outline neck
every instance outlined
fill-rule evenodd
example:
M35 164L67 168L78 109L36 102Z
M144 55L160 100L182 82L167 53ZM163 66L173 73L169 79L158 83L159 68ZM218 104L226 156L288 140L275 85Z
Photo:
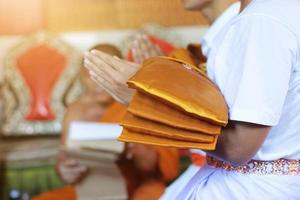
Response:
M214 22L216 18L213 11L210 6L206 6L208 7L203 8L201 12L206 19L207 21L210 25Z
M202 13L206 18L209 24L212 24L227 8L233 3L237 1L235 0L214 0L201 10Z
M252 0L240 0L241 4L240 13L242 11L250 4Z

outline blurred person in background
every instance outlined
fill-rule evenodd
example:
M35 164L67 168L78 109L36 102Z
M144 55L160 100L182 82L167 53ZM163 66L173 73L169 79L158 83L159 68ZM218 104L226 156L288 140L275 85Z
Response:
M159 198L163 193L167 184L178 176L179 172L179 157L177 149L156 147L147 145L129 143L125 147L124 151L117 162L121 172L126 182L129 198L136 200L154 200ZM64 145L68 134L69 126L72 121L86 121L118 123L122 118L126 111L126 107L114 101L112 97L90 79L86 69L82 67L81 74L82 80L86 88L82 96L75 102L68 107L65 115L63 133L61 137L62 145ZM88 167L79 163L75 160L69 157L62 151L58 157L56 167L57 173L64 182L70 185L78 183L88 175ZM76 199L76 192L74 186L68 186L52 191L33 198L35 200L45 200L66 199L71 200ZM115 46L99 44L91 49L100 50L118 58L122 57L120 52Z

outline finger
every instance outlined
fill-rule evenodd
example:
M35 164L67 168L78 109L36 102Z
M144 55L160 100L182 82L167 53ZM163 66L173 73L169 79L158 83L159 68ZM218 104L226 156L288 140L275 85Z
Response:
M76 165L78 166L68 167L62 167L61 170L63 174L68 175L78 175L87 171L88 168L84 165Z
M97 56L90 53L89 53L85 55L84 63L88 69L92 70L98 73L101 71L104 72L109 72L111 74L115 72L114 68L110 65L105 62L101 59L97 57Z
M99 78L96 76L91 76L91 79L96 82L96 84L103 88L106 92L110 94L115 100L120 102L124 102L116 93L113 89L111 89L112 84L109 83L103 79Z
M116 81L114 79L115 75L113 75L117 73L117 72L113 70L110 66L107 66L104 62L101 68L96 66L88 60L85 60L84 63L85 67L88 68L90 74L92 73L96 76L100 77L105 80L113 83L114 82Z
M84 59L85 63L87 61L91 63L100 68L102 67L103 63L102 59L98 57L99 56L93 54L90 52L86 52L84 55ZM108 64L104 62L106 66Z
M160 47L157 45L155 45L155 50L157 55L160 56L166 55L162 52L162 51Z
M140 36L140 37L143 44L148 48L154 48L154 44L150 41L150 39L147 35L143 34Z
M145 45L145 49L148 53L149 57L152 57L157 56L155 48L155 45L152 43L147 35L143 35L142 34L141 39L143 42L141 43Z
M91 76L91 79L100 87L106 92L114 99L119 102L124 104L125 103L126 103L122 98L117 95L115 90L111 88L113 84L112 83L108 83L105 79L100 78L96 76Z
M57 167L56 171L57 171L60 178L65 182L70 184L71 183L74 181L74 174L70 173L70 167L66 167L66 166L62 164L58 166Z
M69 159L63 162L65 163L62 163L66 166L70 167L78 165L77 161L72 159Z
M63 174L62 178L64 181L70 184L74 184L75 183L79 180L82 179L87 172L88 171L81 172L71 171L67 171Z
M95 72L91 71L90 72L90 78L100 87L106 91L104 92L108 92L111 96L113 92L114 94L112 87L114 87L115 84L116 86L116 83L109 79L104 78L106 77L101 77L93 73Z
M98 77L98 79L104 79L106 81L112 82L114 81L110 80L109 75L105 75L102 71L98 72L97 72L90 70L89 69L89 74L91 79L93 80L92 77ZM97 85L100 86L101 88L101 85Z
M142 40L143 38L144 43L146 46L148 50L150 57L160 56L163 55L158 46L159 45L157 45L150 41L149 37L146 35L142 35Z
M148 52L148 51L143 50L139 50L137 54L138 60L139 58L139 63L141 63L145 60L151 57L149 53Z
M139 36L138 41L137 39L138 43L138 47L140 48L140 54L143 60L150 58L152 56L149 53L149 44L147 42L143 37L144 36Z
M98 66L92 63L89 59L85 58L84 61L84 67L89 71L94 71L95 73L99 73L100 69L98 69L102 67L100 66Z
M99 86L107 92L108 91L110 91L109 94L112 92L112 89L110 89L112 86L112 84L105 79L96 75L95 75L93 71L90 72L90 77L93 81L97 83L98 87Z
M148 52L146 46L148 45L144 44L144 41L141 34L138 34L136 38L133 43L132 48L136 50L135 51L136 59L137 59L141 62L145 59L149 58Z
M65 174L61 176L61 178L64 182L68 184L72 184L75 183L76 177L73 176L68 174L69 175Z
M70 173L79 174L86 172L88 168L86 167L88 166L83 165L79 165L75 167L70 169Z
M75 169L73 168L64 168L60 170L60 176L62 179L63 180L68 183L72 183L78 179L80 177L84 176L85 173L87 173L88 168L78 167L78 165Z
M114 59L120 60L122 59L117 56L113 56Z
M122 63L122 59L117 59L112 56L101 51L96 50L92 50L91 53L92 54L105 63L111 66L113 69L118 70L119 70L120 67Z
M124 85L128 78L127 76L131 74L132 72L136 72L137 71L139 67L138 64L124 60L119 59L115 59L118 63L118 70L116 70L112 67L106 63L102 60L99 61L99 64L103 67L98 67L96 66L87 59L86 58L85 63L86 67L91 69L91 70L96 72L97 75L102 76L107 76L107 79L111 79L114 82L119 83L124 83L122 82L123 81L119 82L125 78L125 80Z
M143 60L142 57L136 47L133 47L132 49L132 53L134 61L137 63L142 63Z
M102 65L102 67L98 70L101 70L107 72L112 76L110 77L115 77L115 76L118 72L122 73L127 70L128 67L130 67L129 65L133 66L136 64L125 60L121 59L115 56L112 56L103 52L95 50L92 51L94 55L95 56L99 58L97 59L100 65Z

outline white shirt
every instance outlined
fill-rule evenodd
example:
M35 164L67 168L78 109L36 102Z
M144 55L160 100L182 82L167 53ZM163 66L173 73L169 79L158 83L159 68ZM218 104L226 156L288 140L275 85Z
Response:
M300 159L300 48L300 0L253 0L242 13L233 18L221 32L213 44L211 52L208 61L208 75L214 81L221 91L224 96L229 108L230 120L240 121L272 126L271 131L260 149L254 159L265 160L272 160L281 158Z

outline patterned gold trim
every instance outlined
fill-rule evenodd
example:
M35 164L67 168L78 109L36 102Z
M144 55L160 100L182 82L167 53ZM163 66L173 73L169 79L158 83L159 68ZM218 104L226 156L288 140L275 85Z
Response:
M216 168L220 168L225 170L228 171L233 171L245 174L269 175L300 175L300 160L295 160L281 159L270 161L251 160L251 161L244 165L239 166L235 167L230 164L210 156L207 156L207 164Z
M62 126L61 124L63 119L65 106L64 108L63 99L64 95L69 86L75 78L78 73L81 63L80 54L72 47L55 36L42 32L30 36L26 38L19 44L11 49L11 50L5 58L4 63L4 76L5 81L4 90L5 112L4 125L3 123L2 130L3 134L7 136L29 135L52 134L56 134L60 133ZM36 121L32 122L24 120L24 116L29 112L31 99L30 94L25 82L16 66L16 60L17 56L23 53L28 49L41 43L46 44L57 50L62 54L66 56L68 63L65 69L59 78L54 87L51 97L50 105L56 116L55 121Z

